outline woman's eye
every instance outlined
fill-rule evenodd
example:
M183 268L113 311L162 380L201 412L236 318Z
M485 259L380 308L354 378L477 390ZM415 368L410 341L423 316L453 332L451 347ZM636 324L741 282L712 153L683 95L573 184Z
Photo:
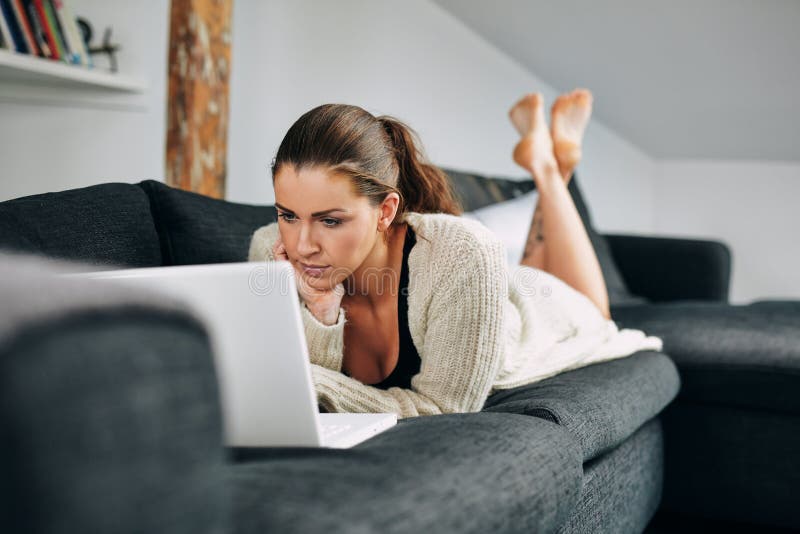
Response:
M338 219L332 218L323 218L325 219L320 219L326 227L334 227L339 225L342 221ZM296 222L296 215L284 212L278 214L278 217L283 220L290 223Z

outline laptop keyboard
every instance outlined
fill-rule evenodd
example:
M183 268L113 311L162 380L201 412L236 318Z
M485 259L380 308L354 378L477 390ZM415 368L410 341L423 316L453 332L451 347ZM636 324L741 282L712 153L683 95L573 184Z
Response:
M322 427L322 435L324 439L329 439L354 428L352 424L327 424Z

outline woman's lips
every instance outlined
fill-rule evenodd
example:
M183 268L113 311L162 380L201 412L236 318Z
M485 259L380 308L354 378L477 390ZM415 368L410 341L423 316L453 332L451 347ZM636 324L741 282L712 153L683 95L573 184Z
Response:
M320 277L328 270L330 266L326 266L310 265L298 262L304 273L310 276L315 277Z

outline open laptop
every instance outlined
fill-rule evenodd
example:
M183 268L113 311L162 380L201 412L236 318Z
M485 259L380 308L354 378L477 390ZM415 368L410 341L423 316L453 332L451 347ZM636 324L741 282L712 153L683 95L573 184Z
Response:
M186 302L205 322L210 335L221 393L226 444L235 447L297 446L348 448L396 424L397 414L319 413L312 377L293 269L289 262L279 261L127 269L64 275L63 276L95 279L166 292Z

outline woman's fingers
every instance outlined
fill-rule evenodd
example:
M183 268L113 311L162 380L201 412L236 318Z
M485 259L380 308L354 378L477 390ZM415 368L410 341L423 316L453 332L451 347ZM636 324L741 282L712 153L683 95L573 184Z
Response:
M325 324L333 324L338 316L338 312L345 289L342 283L337 284L333 289L322 289L311 286L305 278L301 270L295 265L294 265L297 290L299 295L314 315ZM274 259L278 261L282 260L289 261L288 255L280 237L280 235L273 245L272 250Z
M288 261L288 256L285 247L279 237L273 245L272 250L274 258L278 260Z

